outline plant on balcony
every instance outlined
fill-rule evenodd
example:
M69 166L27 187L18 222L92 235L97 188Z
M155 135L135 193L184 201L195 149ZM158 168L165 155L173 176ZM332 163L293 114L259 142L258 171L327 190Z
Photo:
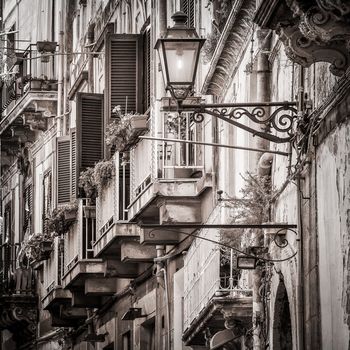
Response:
M166 120L166 125L167 131L168 133L176 135L181 136L181 138L185 138L186 134L187 120L187 118L179 113L177 114L169 114Z
M48 259L52 251L53 239L53 235L46 234L40 233L36 233L31 235L23 241L22 245L22 249L25 254L30 261L36 262Z
M82 189L83 189L86 198L96 199L98 191L97 189L97 185L95 181L95 169L89 166L86 170L81 172L79 178L78 183L78 187Z
M135 144L138 140L138 136L144 133L147 129L147 116L136 113L132 113L122 114L121 111L120 106L118 106L114 109L115 119L110 122L107 126L106 131L106 144L111 148L115 148L117 151L122 152L127 150Z
M95 165L94 172L94 181L96 185L98 193L99 194L101 194L103 190L109 183L113 178L115 175L115 165L113 161L114 160L104 160L99 162Z
M53 210L51 215L48 220L48 227L49 231L55 233L59 235L66 233L70 228L76 220L78 206L75 202L74 204L70 204L57 208Z
M254 175L248 172L246 176L242 176L245 182L245 186L241 189L242 197L240 198L231 198L225 201L225 205L233 209L233 213L231 217L233 223L255 224L269 221L271 206L274 200L276 193L272 188L271 183L271 176L266 176ZM221 242L243 251L248 246L252 246L252 233L250 229L238 229L234 235L225 232L221 232ZM227 264L230 259L231 250L228 248L222 248L222 262ZM238 254L235 250L233 253L235 260ZM234 274L240 272L235 270L237 269L234 269Z

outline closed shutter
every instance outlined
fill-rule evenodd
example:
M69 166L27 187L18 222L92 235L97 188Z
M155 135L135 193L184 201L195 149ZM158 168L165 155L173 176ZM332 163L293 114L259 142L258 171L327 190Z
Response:
M151 37L150 28L145 31L145 32L143 36L144 60L143 69L144 76L143 87L143 107L144 113L149 109L150 105L150 92L151 86L150 82L151 78Z
M49 233L48 228L48 220L50 213L51 209L52 195L52 175L50 170L49 172L45 173L44 177L43 178L43 213L42 217L43 221L42 220L43 227L43 231L44 235Z
M75 131L71 131L71 193L72 199L75 199L77 194L77 160L76 156L77 154L76 133Z
M28 229L30 234L30 227L32 214L33 202L32 184L30 184L24 189L23 198L24 207L23 224L23 235Z
M93 167L98 162L103 159L103 94L99 94L77 93L77 122L76 159L77 163L75 180L81 171L86 170L87 167ZM73 152L72 154L72 160L73 158Z
M120 105L123 114L129 112L142 112L142 90L143 86L142 81L142 58L143 54L142 49L142 36L129 34L106 34L106 85L107 89L106 98L106 104L107 118L114 117L110 114L115 106Z
M181 11L183 11L188 17L188 19L186 23L189 28L194 28L195 26L195 0L181 0L180 7Z
M70 193L71 193L70 189L71 185L70 176L70 138L66 136L57 139L57 200L58 204L66 203L70 201Z

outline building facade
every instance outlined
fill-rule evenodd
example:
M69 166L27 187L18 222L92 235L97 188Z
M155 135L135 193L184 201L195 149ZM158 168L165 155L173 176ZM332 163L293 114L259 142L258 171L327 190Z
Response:
M140 350L221 349L350 349L350 126L349 39L350 5L349 1L303 0L7 0L1 2L1 101L0 138L1 142L0 299L0 349ZM180 10L187 15L185 26L196 30L200 37L206 39L200 54L194 88L184 102L187 107L182 110L165 86L164 73L155 45L173 24L172 15ZM168 70L182 70L179 65Z

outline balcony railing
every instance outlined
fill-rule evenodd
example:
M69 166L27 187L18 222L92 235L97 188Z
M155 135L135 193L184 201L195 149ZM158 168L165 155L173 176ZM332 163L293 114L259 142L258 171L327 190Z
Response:
M4 86L2 90L2 113L7 109L11 109L11 107L15 105L17 100L21 99L28 91L50 91L57 90L57 59L55 55L50 56L48 62L43 62L41 58L43 56L36 49L36 44L31 44L21 55L17 54L16 56L16 60L11 60L14 64L3 73Z
M65 236L64 263L64 274L73 268L78 261L94 258L93 249L93 244L96 240L96 223L95 206L91 201L91 199L79 199L77 215L77 221L76 223Z
M204 166L204 161L203 146L199 145L169 141L156 141L142 140L131 150L130 154L131 202L150 186L149 185L156 180L184 179L202 177ZM158 130L155 135L160 138L180 140L203 141L203 125L192 122L192 114L188 112L179 115L179 113L161 113L161 118Z
M34 294L35 291L34 276L30 267L22 266L21 268L16 258L17 257L18 247L17 245L11 245L6 243L2 245L1 250L2 259L0 262L0 295L11 295Z
M212 298L217 297L237 298L242 297L248 297L252 295L252 291L249 287L247 275L246 273L237 274L233 264L233 259L229 259L229 263L223 263L222 254L219 247L213 243L201 240L193 243L185 258L185 269L184 274L185 278L184 287L184 329L187 329L200 313L208 304Z
M191 177L195 171L200 171L203 167L203 146L201 145L167 141L161 141L158 145L157 154L159 177L162 178L172 178ZM202 134L202 126L199 124L194 122L192 118L192 113L186 112L180 113L161 113L162 119L161 125L163 126L161 138L180 140L203 141Z

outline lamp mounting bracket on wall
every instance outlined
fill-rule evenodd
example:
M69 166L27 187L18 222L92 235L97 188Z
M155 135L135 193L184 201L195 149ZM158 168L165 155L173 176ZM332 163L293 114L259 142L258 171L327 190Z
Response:
M177 102L177 109L180 113L184 111L193 112L192 118L194 122L200 123L204 121L204 113L224 121L230 124L269 141L277 143L285 143L293 141L295 137L296 124L299 119L299 112L304 108L303 101L293 102L269 102L247 103L195 104L185 104L184 102L189 95L194 89L200 56L200 52L205 40L199 36L194 28L187 28L187 15L180 11L175 13L172 17L175 23L173 27L167 29L166 33L158 39L155 47L158 52L163 75L165 88ZM256 129L252 128L248 123L239 122L241 118L247 118L257 125ZM274 107L275 110L269 111L269 107ZM274 129L275 133L271 133Z
M298 112L296 108L297 102L268 102L246 103L201 104L196 104L186 105L178 101L179 112L184 111L189 111L193 112L192 118L194 122L199 123L204 122L204 113L217 118L257 136L275 143L282 143L291 142L294 137L294 127L298 116ZM260 131L238 121L245 117L249 119L256 124L260 126ZM278 136L270 133L271 129L283 134L285 136ZM271 114L267 114L268 107L277 107Z

